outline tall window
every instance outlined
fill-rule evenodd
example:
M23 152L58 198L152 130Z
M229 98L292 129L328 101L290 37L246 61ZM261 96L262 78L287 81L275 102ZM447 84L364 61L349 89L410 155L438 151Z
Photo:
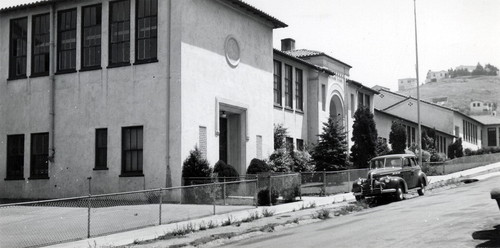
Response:
M366 94L365 93L365 97L364 106L368 108L369 110L370 108L370 95Z
M300 139L296 139L297 149L297 150L302 151L304 150L304 140Z
M82 44L81 42L82 50L81 58L82 60L82 69L86 69L101 68L101 29L102 17L101 4L98 5L88 6L82 8Z
M281 96L282 92L281 77L281 63L278 61L274 61L274 103L277 105L281 106L282 102Z
M298 69L296 69L296 109L302 111L303 109L303 74L302 70Z
M67 72L74 71L76 67L76 16L77 14L76 9L67 10L58 12L58 34L57 38L58 42L58 57L57 62L58 68L57 72Z
M143 126L139 127L127 127L122 129L122 175L127 175L138 176L143 175Z
M350 94L351 110L351 117L354 117L355 109L356 109L355 106L355 101L354 94Z
M325 111L326 109L326 85L322 84L321 86L322 98L322 110Z
M27 57L27 17L16 19L10 21L10 47L9 70L9 78L13 79L26 77Z
M14 180L17 179L23 179L24 171L24 135L7 135L7 172L6 179Z
M101 129L96 129L96 136L95 143L96 141L95 154L95 167L94 169L98 170L107 169L107 130L108 129L105 128Z
M110 2L110 23L109 32L110 36L109 53L109 62L110 66L114 66L128 64L130 61L130 0L122 0L118 1Z
M496 133L496 128L489 128L487 129L488 135L488 146L497 146Z
M294 139L290 137L286 137L285 142L286 146L286 150L290 152L294 150L293 140Z
M157 9L158 5L157 0L137 0L136 15L136 62L149 62L156 61L157 57Z
M37 179L44 179L48 178L48 159L49 133L40 133L38 134L31 134L31 159L30 178Z
M284 77L285 83L285 107L290 108L290 109L293 108L293 92L292 73L292 67L288 65L285 65L285 79Z
M33 16L32 21L32 71L31 76L39 76L48 75L49 71L49 64L50 42L50 14L43 14L41 15Z

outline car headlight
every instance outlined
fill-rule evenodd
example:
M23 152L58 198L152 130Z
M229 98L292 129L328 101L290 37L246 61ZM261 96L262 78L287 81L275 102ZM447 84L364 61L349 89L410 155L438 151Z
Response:
M361 180L358 180L357 183L357 185L361 185L362 184Z
M390 183L390 179L391 178L387 177L383 179L385 180L383 181L387 184Z

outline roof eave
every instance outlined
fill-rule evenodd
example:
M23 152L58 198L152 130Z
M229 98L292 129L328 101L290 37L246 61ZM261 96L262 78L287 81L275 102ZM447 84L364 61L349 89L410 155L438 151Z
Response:
M335 72L332 71L325 68L320 67L310 63L297 57L290 55L284 52L277 49L273 49L273 52L281 56L288 58L292 60L300 63L319 71L333 76L336 75Z

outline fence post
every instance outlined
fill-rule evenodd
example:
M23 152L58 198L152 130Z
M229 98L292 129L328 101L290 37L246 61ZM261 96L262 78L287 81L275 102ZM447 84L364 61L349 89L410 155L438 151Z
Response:
M227 178L223 177L223 205L226 205L226 179Z
M87 238L90 238L91 234L90 236L91 219L91 196L89 193L88 198L88 219L87 234Z
M258 178L255 182L255 185L254 198L255 207L257 208L258 206Z
M351 183L350 174L351 170L347 170L348 187L348 189L347 193L351 192Z
M160 187L159 192L160 196L159 197L159 225L163 224L162 223L162 190Z
M299 178L300 182L299 187L299 196L301 201L302 199L302 190L301 192L302 188L301 186L302 184L302 175L303 174L299 173Z
M326 172L324 169L323 174L323 196L326 196Z
M213 204L213 215L216 215L216 182L214 179L212 186L212 190Z
M272 178L270 174L269 176L269 191L268 189L269 195L269 206L272 206Z

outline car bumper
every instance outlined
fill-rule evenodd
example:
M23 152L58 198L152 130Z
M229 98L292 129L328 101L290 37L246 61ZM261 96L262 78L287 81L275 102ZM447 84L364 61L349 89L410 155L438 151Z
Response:
M383 189L377 188L379 189L363 190L360 192L354 192L354 195L357 196L374 196L387 194L391 194L396 193L396 189L393 188L389 189Z

